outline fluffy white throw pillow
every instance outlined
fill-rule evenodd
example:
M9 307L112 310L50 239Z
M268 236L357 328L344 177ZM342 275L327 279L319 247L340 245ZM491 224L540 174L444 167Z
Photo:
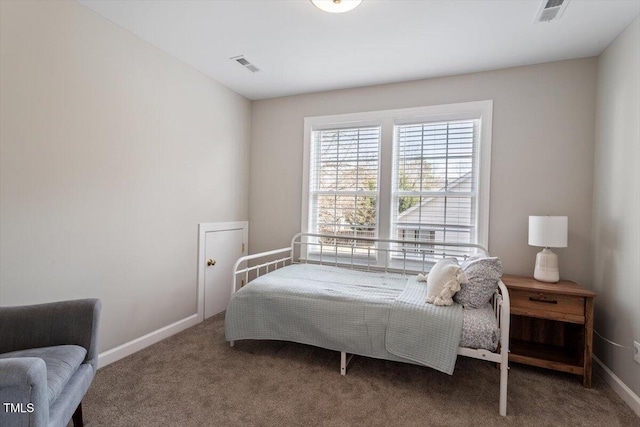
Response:
M446 258L437 262L431 269L426 279L427 285L427 298L425 302L440 306L447 306L452 305L453 301L452 297L460 290L462 284L467 283L467 277L455 258Z

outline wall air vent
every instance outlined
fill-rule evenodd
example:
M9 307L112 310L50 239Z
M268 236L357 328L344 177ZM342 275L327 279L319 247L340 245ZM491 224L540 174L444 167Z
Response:
M550 22L558 19L561 17L569 2L569 0L543 0L536 16L534 23L545 22Z
M260 71L257 67L250 63L243 55L238 55L240 56L231 57L230 59L237 62L238 63L253 73Z

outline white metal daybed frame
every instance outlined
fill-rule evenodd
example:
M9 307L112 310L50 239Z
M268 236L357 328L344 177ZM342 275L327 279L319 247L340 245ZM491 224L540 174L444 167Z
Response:
M243 274L242 285L248 283L250 279L294 263L311 263L369 271L380 271L407 274L417 274L423 272L428 263L427 258L437 252L438 255L453 256L456 249L469 248L487 253L486 249L478 245L472 244L414 241L331 235L311 233L298 233L292 238L290 247L260 253L242 257L234 264L233 285L232 292L237 291L237 277ZM508 291L503 282L499 281L497 290L492 299L492 304L500 330L500 343L495 353L488 350L458 347L458 355L494 362L500 364L500 387L499 414L506 417L507 395L510 311L510 303ZM341 375L346 375L346 369L354 355L341 352ZM261 258L274 257L283 254L287 255L267 262L249 266L249 262ZM358 249L356 242L364 242L375 245ZM351 241L351 244L339 244L340 240ZM316 247L317 251L310 253L309 247ZM357 252L367 251L366 256ZM423 267L416 270L416 265ZM231 347L235 343L230 341ZM411 247L408 251L407 244Z

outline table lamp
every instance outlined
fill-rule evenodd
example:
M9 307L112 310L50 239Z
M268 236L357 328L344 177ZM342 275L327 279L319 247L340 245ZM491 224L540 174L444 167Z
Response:
M529 225L528 244L531 246L543 247L544 249L537 254L534 273L534 278L539 281L554 283L559 281L558 256L549 248L560 248L567 247L568 231L568 216L529 216Z

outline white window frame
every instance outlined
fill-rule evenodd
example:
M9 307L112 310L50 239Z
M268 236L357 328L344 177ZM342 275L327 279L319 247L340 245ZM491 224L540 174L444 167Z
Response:
M346 126L342 125L334 126L326 126L314 128L313 131L344 129L361 128L366 128L381 127L380 124L363 124L359 123L356 125L350 125ZM382 137L380 134L380 142L378 148L378 159L377 182L376 188L374 196L376 197L376 212L379 212L380 206L380 202L379 198L380 194L379 182L381 177L380 175L381 171L380 164L380 154ZM310 154L309 160L307 163L308 166L307 171L307 180L311 176L309 175L312 158L312 154ZM376 220L376 224L374 232L375 236L379 237L379 221ZM307 201L309 201L312 194L309 182L307 189ZM354 194L362 192L357 189L353 191ZM315 147L319 150L319 147ZM339 192L335 193L339 195ZM317 157L317 152L315 154Z
M478 193L476 201L476 211L478 216L477 243L487 249L489 241L489 222L492 128L493 99L469 102L421 107L321 116L305 117L304 123L303 171L302 190L301 229L303 233L309 232L310 156L312 132L319 130L367 126L381 126L378 191L378 211L377 234L379 238L391 238L392 225L393 193L392 183L394 154L394 126L411 123L455 120L475 118L481 120L478 135L478 154L477 165L479 169L478 180Z

